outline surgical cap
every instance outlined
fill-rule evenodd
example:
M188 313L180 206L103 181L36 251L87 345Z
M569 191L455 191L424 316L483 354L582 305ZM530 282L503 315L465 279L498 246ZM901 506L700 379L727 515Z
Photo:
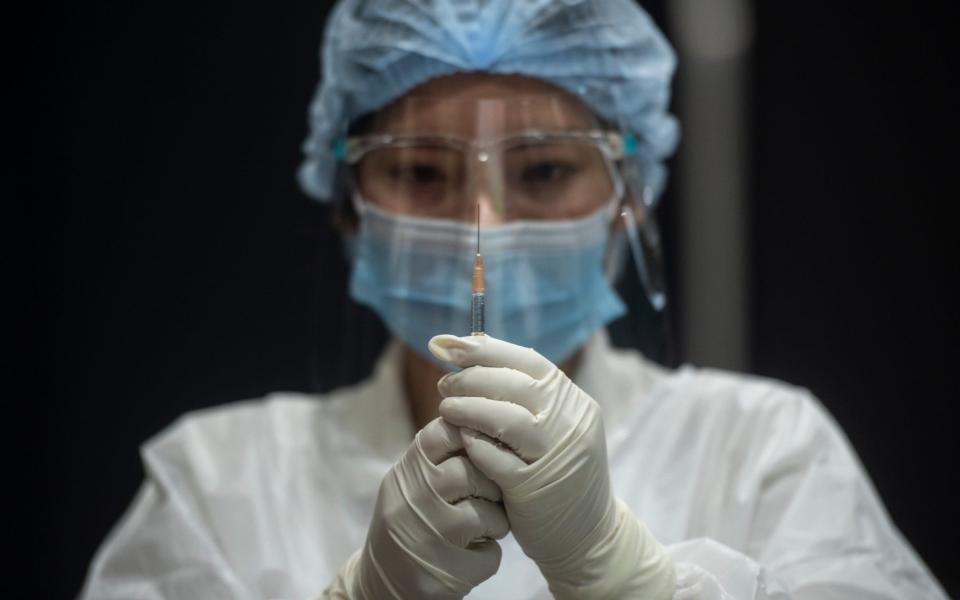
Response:
M635 164L643 181L657 196L665 183L664 161L674 150L678 136L677 122L668 112L670 82L676 63L674 52L650 17L632 0L343 0L336 5L327 23L322 51L322 76L309 110L310 133L303 145L304 158L298 178L306 194L325 202L333 196L337 159L332 146L355 119L382 108L417 85L435 77L461 72L482 72L525 75L543 79L581 98L598 115L636 138Z

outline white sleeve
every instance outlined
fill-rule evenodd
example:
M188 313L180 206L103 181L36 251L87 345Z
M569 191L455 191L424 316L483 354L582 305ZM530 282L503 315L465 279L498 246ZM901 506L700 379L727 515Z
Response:
M244 600L254 598L235 575L221 554L200 516L190 512L179 498L148 478L141 487L131 507L96 554L80 596L81 600L120 600L231 599Z
M80 599L85 600L185 599L288 600L308 598L323 589L364 539L377 483L390 466L378 457L338 461L335 453L344 439L328 434L340 424L341 415L327 416L317 398L279 395L265 399L233 403L186 414L142 445L141 456L146 478L131 506L100 547L91 564Z
M262 598L258 571L245 567L244 556L252 555L254 549L236 547L237 536L248 536L257 525L257 513L247 508L259 505L257 491L239 487L250 480L239 476L246 470L256 472L261 465L248 463L250 456L266 452L241 419L246 415L258 416L258 403L246 408L217 410L214 418L186 415L144 444L140 451L146 478L132 504L94 556L80 600L149 600L226 599L249 600ZM246 455L234 446L244 439L246 433L249 451Z
M728 484L735 487L739 501L753 503L752 518L741 552L706 536L666 547L674 560L678 584L673 598L710 600L780 598L807 599L855 598L860 599L947 599L946 594L890 520L874 488L841 430L813 397L804 396L766 422L752 424L767 429L744 437L751 440L739 445L737 453L744 468Z
M786 593L778 581L770 579L764 569L750 558L709 538L700 538L668 546L667 550L674 561L676 576L675 600L726 600L787 598L792 596Z

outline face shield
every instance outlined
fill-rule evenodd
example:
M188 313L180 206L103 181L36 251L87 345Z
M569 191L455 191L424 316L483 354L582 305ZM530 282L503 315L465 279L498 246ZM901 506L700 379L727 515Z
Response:
M350 289L351 297L374 310L395 336L426 357L426 340L440 332L466 336L471 330L472 271L476 255L482 254L485 267L486 331L493 336L536 349L556 363L568 358L592 333L626 311L611 285L627 246L642 254L643 195L628 192L622 172L632 150L632 138L599 122L574 97L558 94L515 99L487 98L464 100L428 97L403 99L359 123L350 136L337 140L334 151L349 169L352 205L358 216Z
M580 218L622 197L623 185L615 163L624 156L626 140L618 132L605 130L572 99L558 95L511 101L496 99L458 101L408 98L367 122L368 132L338 141L337 153L352 167L353 186L363 200L394 214L458 221L475 221L479 208L482 224L527 220L544 221Z

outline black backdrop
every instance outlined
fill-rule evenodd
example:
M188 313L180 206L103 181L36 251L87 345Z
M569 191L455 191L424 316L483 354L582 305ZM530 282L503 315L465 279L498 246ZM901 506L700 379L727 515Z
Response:
M31 597L67 598L76 595L92 553L132 499L142 475L136 446L188 410L287 389L312 390L355 375L333 367L348 342L342 333L345 270L324 212L300 195L293 178L306 125L305 110L316 81L318 44L327 3L195 3L187 8L153 4L120 6L98 3L37 8L15 60L27 77L12 88L24 109L8 113L9 127L25 130L12 205L23 210L23 227L8 226L15 272L11 374L4 395L8 471L13 474L4 499L20 562L11 574ZM948 182L956 153L947 122L956 105L945 8L881 9L874 3L815 6L765 2L758 4L752 103L755 174L752 185L752 359L757 372L811 387L846 429L895 520L951 592L958 594L955 471L957 386L953 374L955 243L950 206L957 195ZM681 256L669 194L663 213L672 282ZM364 336L379 340L379 328L365 324ZM650 11L663 24L663 5L657 1Z

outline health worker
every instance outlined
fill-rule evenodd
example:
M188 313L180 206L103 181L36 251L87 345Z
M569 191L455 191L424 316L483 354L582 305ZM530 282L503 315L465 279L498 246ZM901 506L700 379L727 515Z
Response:
M309 110L310 127L298 180L308 195L332 206L352 264L349 295L379 316L394 338L367 381L323 395L284 393L188 414L143 446L145 479L135 501L96 555L82 594L84 599L569 599L946 598L942 589L891 521L850 444L823 407L807 390L767 379L687 366L671 371L634 351L613 348L604 327L630 309L614 290L617 276L639 278L651 307L663 308L653 211L665 183L664 163L678 143L678 126L668 109L675 54L648 15L631 0L344 0L335 6L325 29L321 81ZM471 335L471 267L479 251L484 264L484 335Z

